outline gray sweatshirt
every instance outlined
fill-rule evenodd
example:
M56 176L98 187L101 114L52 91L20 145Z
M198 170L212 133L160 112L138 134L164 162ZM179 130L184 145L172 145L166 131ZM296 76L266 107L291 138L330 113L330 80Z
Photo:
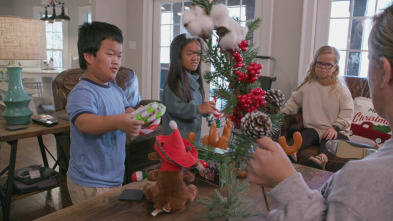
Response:
M377 152L361 160L356 160L350 161L339 171L334 174L319 191L309 189L299 172L287 178L268 193L278 204L278 208L271 211L265 218L268 220L367 220L376 220L380 221L389 220L393 220L393 139L389 139L384 144Z

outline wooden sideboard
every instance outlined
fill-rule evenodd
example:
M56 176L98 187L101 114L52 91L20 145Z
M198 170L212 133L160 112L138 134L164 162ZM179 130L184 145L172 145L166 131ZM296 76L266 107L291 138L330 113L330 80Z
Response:
M154 217L151 214L154 209L153 205L144 198L141 202L136 202L120 201L119 197L124 189L143 189L143 186L150 181L145 180L140 182L134 182L113 190L104 194L45 216L38 219L43 221L54 220L115 220L117 221L122 220L164 220L168 221L181 220L201 220L199 216L207 213L205 206L195 201L187 205L185 210L180 213L161 213ZM302 174L306 182L311 189L319 189L333 173L312 168L296 164L294 164L296 170ZM265 211L266 207L261 187L256 185L251 185L249 190L248 199L252 200L251 210L255 212ZM203 197L214 197L214 190L219 187L197 180L194 183L198 188L197 200ZM274 202L268 198L270 208L275 208ZM245 220L259 220L259 217L250 217Z
M17 194L13 193L14 183L15 165L17 156L18 140L33 137L37 137L44 166L49 168L49 164L47 158L47 151L53 158L53 156L46 147L43 142L42 136L48 134L54 134L55 137L64 132L68 132L70 128L69 122L58 118L58 124L51 127L48 127L34 123L31 121L27 124L25 124L26 128L21 130L13 131L8 131L4 129L8 126L4 118L0 122L0 142L6 142L11 146L9 165L0 172L0 196L3 212L3 221L12 220L10 218L11 202L43 191L43 190L33 192L25 194ZM62 156L63 161L66 157L62 143L58 145L60 152L59 156ZM58 165L58 159L54 159L56 162L52 169L55 169ZM4 182L7 182L5 191L1 188ZM58 182L65 181L65 179L59 179ZM22 146L18 148L27 148ZM64 169L68 168L67 164ZM6 177L7 170L8 172Z

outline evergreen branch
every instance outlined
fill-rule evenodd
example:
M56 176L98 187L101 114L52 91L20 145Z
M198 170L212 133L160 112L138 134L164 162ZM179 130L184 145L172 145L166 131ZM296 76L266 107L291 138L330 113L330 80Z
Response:
M275 114L269 115L270 118L272 123L272 128L269 134L268 135L269 137L273 137L280 131L283 124L283 113L279 113Z
M233 130L232 132L232 136L230 142L228 146L228 149L230 149L231 159L239 163L243 161L249 162L248 161L251 156L252 147L253 145L253 141L247 136L241 132L239 131Z
M248 28L248 32L246 36L246 39L247 41L251 39L254 31L262 24L262 20L260 18L256 18L256 19L251 20L246 23L246 25Z
M193 2L194 4L199 6L204 9L207 15L209 15L211 11L213 5L215 5L217 0L212 0L210 3L209 0L193 0Z
M222 184L226 189L227 197L224 196L215 189L215 198L211 198L205 197L201 199L204 201L196 200L206 206L208 211L207 215L201 216L201 217L210 219L211 220L224 218L228 220L233 220L240 219L245 217L256 216L261 213L255 213L250 211L250 204L253 202L245 199L249 190L249 185L247 180L240 182L236 179L236 175L232 171L234 167L223 164L219 164L218 167Z

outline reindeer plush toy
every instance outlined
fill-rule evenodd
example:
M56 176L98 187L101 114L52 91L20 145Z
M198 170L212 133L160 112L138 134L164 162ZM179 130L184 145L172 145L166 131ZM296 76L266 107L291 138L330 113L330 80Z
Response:
M159 160L162 162L160 169L155 170L148 172L148 180L158 182L154 183L145 184L143 191L148 201L154 203L155 209L151 215L156 216L160 211L171 212L180 212L184 210L186 203L192 202L195 198L197 194L197 187L191 184L187 186L185 182L193 182L195 177L194 174L183 168L197 167L198 163L198 152L188 140L182 138L178 129L175 121L171 121L169 126L174 130L172 134L168 136L168 135L157 136L154 147L157 152L150 153L149 158L153 160Z

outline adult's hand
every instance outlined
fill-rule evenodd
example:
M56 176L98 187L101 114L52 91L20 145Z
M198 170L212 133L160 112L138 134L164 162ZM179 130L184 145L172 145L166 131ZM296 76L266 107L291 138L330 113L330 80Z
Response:
M288 177L296 173L296 171L289 159L279 144L266 137L259 139L255 141L265 149L263 149L256 147L247 167L247 174L249 182L256 184L273 188L282 181Z

